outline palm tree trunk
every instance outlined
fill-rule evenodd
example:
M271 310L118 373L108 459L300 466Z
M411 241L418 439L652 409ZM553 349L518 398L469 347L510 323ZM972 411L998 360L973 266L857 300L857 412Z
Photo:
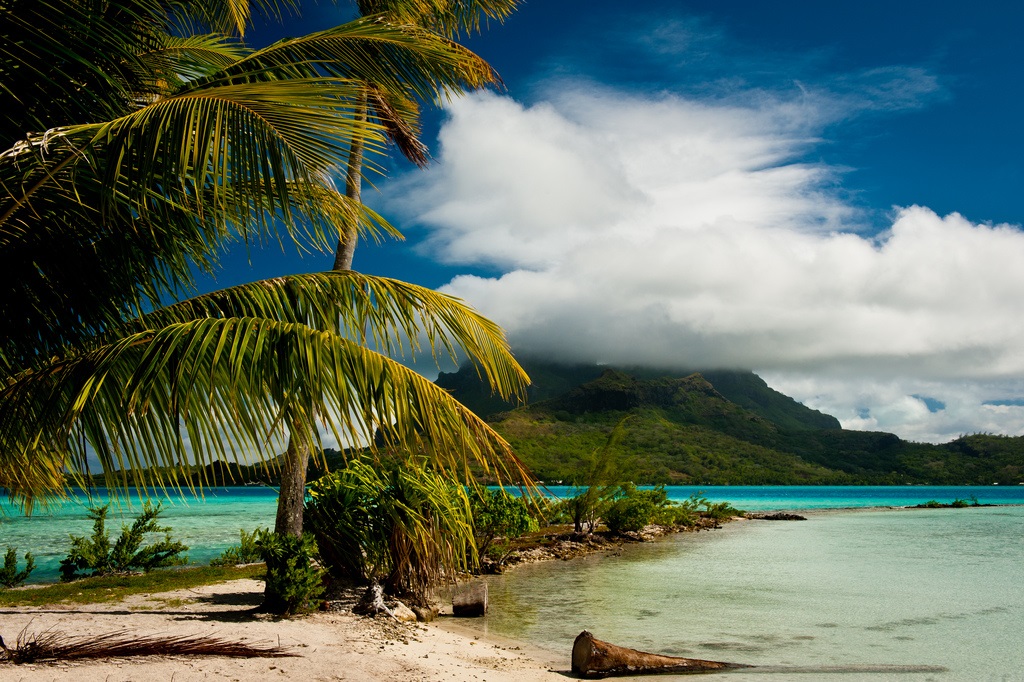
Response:
M301 440L291 436L281 467L281 479L275 527L275 533L298 536L302 535L304 494L310 450L306 444L300 444Z
M281 470L281 480L275 528L276 533L298 536L302 535L304 494L310 452L307 446L299 446L297 440L293 434L289 440ZM361 140L356 136L350 149L346 175L346 196L356 202L361 201L361 172L364 148ZM339 239L333 267L335 271L351 269L358 233L355 225L348 225ZM364 92L356 110L355 117L357 122L367 121L368 103Z
M363 160L364 146L360 138L356 135L350 148L346 176L346 196L356 202L361 202L361 171ZM358 233L355 225L350 225L345 227L345 233L341 235L338 243L333 270L338 271L351 269L356 245L358 238ZM355 114L356 121L360 123L367 121L368 106L366 95L364 92Z

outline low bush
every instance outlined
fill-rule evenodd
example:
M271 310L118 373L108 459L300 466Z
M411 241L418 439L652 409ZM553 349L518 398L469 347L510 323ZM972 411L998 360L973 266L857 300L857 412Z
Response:
M737 516L742 516L744 512L734 507L728 502L711 503L707 502L705 505L705 509L700 512L703 517L712 519L716 521L722 521Z
M281 615L290 615L314 610L317 606L317 601L324 591L323 581L324 571L320 568L316 543L312 535L307 533L300 537L275 533L268 530L258 530L255 542L256 549L266 565L266 585L264 610Z
M210 566L233 566L263 561L257 543L260 532L266 532L266 529L258 529L248 534L244 529L240 529L240 543L229 547L218 557L210 561Z
M157 519L162 510L161 505L153 506L146 501L142 512L130 526L123 524L121 533L112 547L105 528L105 522L109 505L89 508L89 515L94 521L92 537L69 536L72 544L69 555L60 562L61 581L68 581L83 577L125 573L136 571L147 572L158 567L185 564L188 558L182 555L189 547L171 538L169 527L158 526ZM148 545L143 545L146 533L165 533L164 539Z
M8 546L6 551L3 568L0 571L0 585L7 588L13 588L25 582L35 567L34 558L31 552L28 552L24 555L26 566L24 570L19 571L17 567L18 560L16 548Z
M411 599L415 603L426 606L435 586L472 567L477 559L469 500L464 487L421 461L409 459L387 461L352 460L343 469L324 476L311 484L304 514L307 529L316 535L325 564L335 577L363 582L379 582L393 595Z
M604 512L603 519L610 532L617 534L625 532L636 532L656 520L656 516L670 505L667 500L667 494L663 486L659 486L653 489L641 490L630 482L621 486L613 499Z
M500 564L506 559L511 548L511 541L516 539L529 532L538 530L538 521L531 515L529 506L523 498L514 497L503 490L493 491L483 488L477 488L470 493L470 506L472 514L477 551L481 557L486 556Z

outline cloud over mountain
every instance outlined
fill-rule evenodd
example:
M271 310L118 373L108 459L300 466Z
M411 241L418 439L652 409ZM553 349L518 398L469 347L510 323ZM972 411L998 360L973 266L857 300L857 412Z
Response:
M894 209L888 229L872 235L862 214L840 189L842 170L806 160L839 109L826 98L763 98L743 104L702 101L675 95L639 96L587 83L562 82L551 96L530 107L490 93L453 102L441 134L439 162L430 172L408 176L388 186L389 208L429 231L424 248L446 263L494 267L505 274L495 277L459 276L446 287L504 325L517 350L558 359L667 366L755 368L814 407L833 411L850 426L892 429L924 439L942 439L969 421L949 415L968 406L948 389L965 381L990 382L989 394L968 393L974 409L998 393L1017 397L1015 379L1024 375L1024 318L1018 314L1024 283L1024 233L1016 226L979 224L957 214L941 216L919 205ZM877 388L894 380L933 384L927 389L948 407L933 412L911 395L926 389ZM873 382L870 401L851 382ZM1024 427L1005 415L992 426ZM908 426L923 419L938 429Z

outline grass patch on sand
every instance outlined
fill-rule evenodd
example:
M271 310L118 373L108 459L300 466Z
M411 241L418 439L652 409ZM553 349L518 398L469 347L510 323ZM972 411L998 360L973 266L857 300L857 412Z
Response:
M155 570L145 574L92 577L67 583L60 583L43 586L0 591L0 606L40 606L63 603L84 604L119 601L131 595L165 592L245 578L262 578L265 572L263 563L244 566L219 567L206 566L178 569Z

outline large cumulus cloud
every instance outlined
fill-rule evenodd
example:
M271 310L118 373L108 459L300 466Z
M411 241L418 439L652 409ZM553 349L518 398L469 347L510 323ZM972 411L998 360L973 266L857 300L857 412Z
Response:
M1020 315L1024 278L1024 234L1017 226L984 224L957 214L940 216L922 205L894 208L881 232L842 190L842 170L812 160L828 127L851 111L851 95L749 96L743 101L670 95L640 96L587 83L561 81L533 106L490 93L454 102L441 133L438 164L426 173L407 176L387 186L388 209L426 230L425 250L444 262L493 268L504 274L495 277L459 276L445 287L504 325L519 352L571 360L675 366L753 368L790 395L839 417L849 427L891 430L917 440L943 440L969 430L1024 433L1024 408L1011 404L1024 394L1024 321ZM881 97L861 94L861 109L880 108Z

